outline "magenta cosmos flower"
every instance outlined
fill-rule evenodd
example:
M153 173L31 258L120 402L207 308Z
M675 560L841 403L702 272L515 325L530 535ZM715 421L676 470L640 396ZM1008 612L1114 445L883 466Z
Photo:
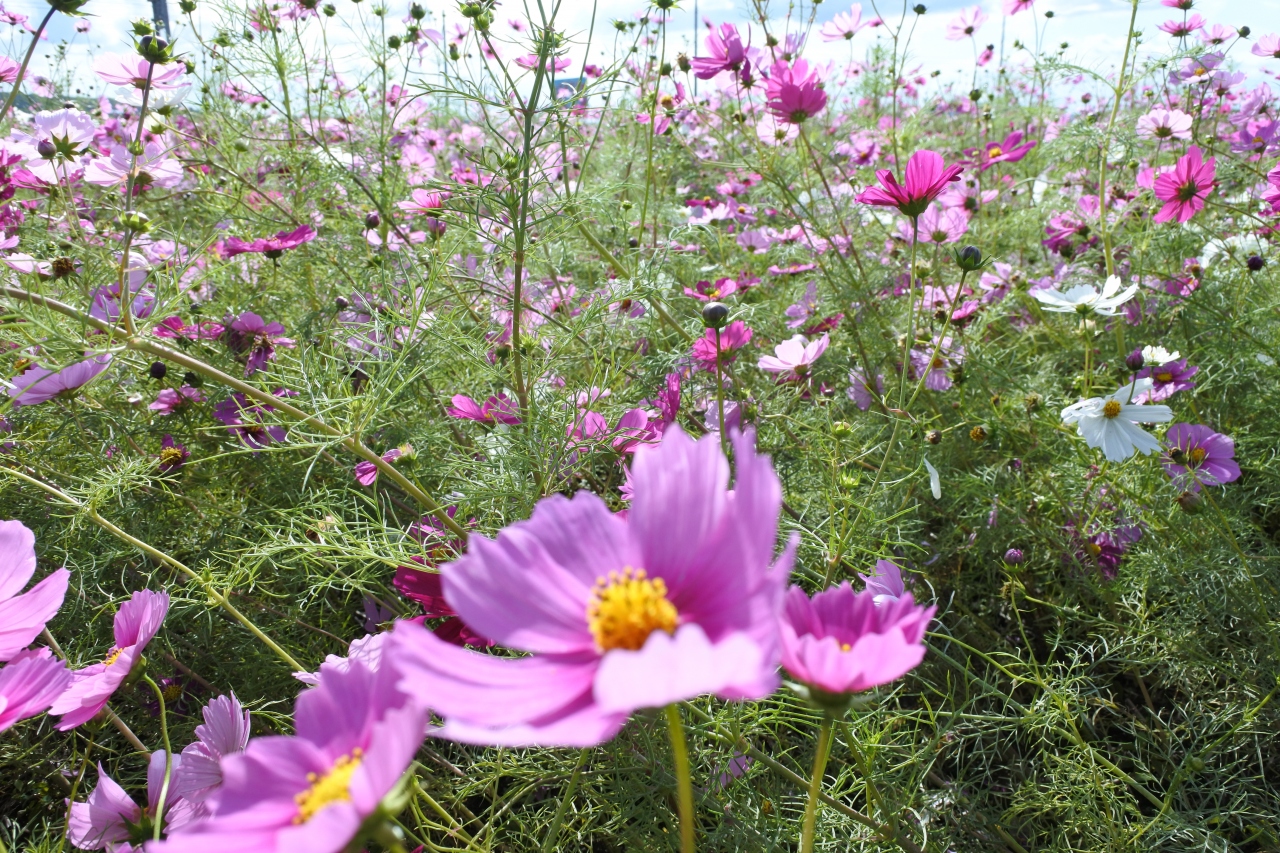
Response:
M913 152L905 171L905 185L900 185L890 170L877 170L877 178L882 188L870 187L858 195L856 200L862 203L879 206L895 207L905 215L916 218L926 210L931 202L939 196L949 183L959 181L963 168L957 165L947 166L940 154L927 149Z
M465 395L458 394L451 399L452 406L445 411L452 417L493 424L498 423L513 425L521 423L516 403L504 394L489 397L483 405Z
M1140 404L1162 402L1178 391L1192 389L1197 384L1191 379L1200 369L1195 366L1189 366L1186 358L1168 362L1155 367L1145 368L1136 374L1135 379L1149 378L1152 382L1150 389L1134 398Z
M792 65L780 60L773 65L766 85L767 109L779 121L794 124L799 124L820 112L826 105L828 99L816 70L811 71L806 60L796 59Z
M70 576L66 568L60 568L47 576L25 593L20 592L34 575L37 563L34 545L34 534L18 520L0 521L0 662L8 661L31 644L57 612L64 599Z
M128 676L147 645L158 631L167 613L169 598L168 594L142 590L134 592L130 600L124 603L114 617L115 644L101 662L73 672L71 683L50 709L50 714L63 716L56 728L66 731L88 722L100 711Z
M321 667L318 687L303 692L295 702L295 735L252 738L244 751L221 757L222 786L207 800L212 816L187 825L159 844L148 844L147 853L276 853L282 851L337 853L356 841L383 801L393 797L425 734L426 711L395 688L396 672L387 665L374 670L354 659L345 670L326 664Z
M112 354L104 354L68 366L58 371L51 371L39 365L32 366L9 382L8 394L13 398L13 406L35 405L46 402L63 394L78 390L104 371L112 360Z
M292 231L283 231L270 238L259 238L249 243L236 237L228 238L222 249L223 258L228 258L247 253L260 253L273 260L282 256L284 251L296 248L315 239L317 232L308 225L302 225Z
M749 66L748 48L744 45L740 34L735 26L729 23L723 23L717 30L713 29L706 38L706 46L710 56L704 57L694 57L690 61L696 77L703 80L711 79L723 71L741 72L745 75Z
M1214 187L1215 169L1215 157L1204 161L1199 146L1191 146L1187 154L1179 159L1172 173L1163 174L1155 179L1154 190L1156 197L1166 203L1153 219L1158 223L1166 222L1176 217L1179 223L1184 223L1205 206L1205 200Z
M54 657L47 648L17 652L0 671L0 733L21 721L44 712L65 689L71 677L62 661Z
M779 382L798 381L807 376L811 367L829 346L829 336L825 334L819 339L810 343L803 335L797 335L775 347L775 356L761 356L757 366L769 373L775 374Z
M783 667L805 688L809 699L824 708L845 708L854 694L894 681L921 663L925 652L923 637L936 608L917 606L910 594L876 604L877 594L869 590L856 594L847 581L810 597L798 586L790 587L780 625Z
M445 641L460 646L468 645L478 648L492 646L492 642L472 631L457 615L445 599L440 573L426 570L426 559L414 555L411 560L424 567L398 566L392 585L402 595L422 606L424 613L422 619L437 619L442 620L432 630L435 635Z
M1267 178L1270 188L1262 196L1263 200L1271 204L1274 212L1280 213L1280 164L1268 173Z
M673 426L658 446L638 451L629 475L633 493L627 519L618 518L595 494L580 492L571 500L557 494L539 501L530 519L510 525L493 540L473 537L467 555L441 569L446 600L470 627L504 647L533 652L530 658L510 659L459 649L410 622L397 625L390 651L405 676L401 686L429 703L446 721L439 735L469 743L590 747L614 737L635 709L659 706L709 693L728 699L759 699L777 688L777 617L794 556L795 540L774 560L781 488L768 457L755 454L752 434L734 436L737 477L734 490L728 491L729 467L715 434L696 442Z
M225 334L227 344L232 351L238 354L246 354L245 377L249 376L265 367L267 363L274 360L277 347L291 348L296 345L294 341L284 336L285 329L283 325L277 322L267 323L258 315L252 312L246 312L233 319L228 316Z
M1013 131L1002 142L989 142L980 150L981 158L980 170L984 171L1001 162L1017 162L1024 158L1028 152L1038 144L1034 139L1022 144L1024 134L1020 131Z
M150 404L148 408L162 416L168 416L181 409L193 403L206 401L205 395L197 389L187 385L184 385L177 389L162 389L158 394L156 401Z
M84 803L72 803L66 838L73 846L85 850L107 849L113 853L141 853L145 843L151 841L157 816L156 812L165 774L166 754L163 750L151 753L147 775L147 808L139 807L123 788L99 766L99 784ZM162 822L162 833L177 830L206 812L203 807L177 796L171 791L167 797ZM181 772L182 755L173 755L170 775Z
M876 562L874 573L870 576L859 574L860 578L865 582L866 587L865 591L872 595L874 603L878 606L901 599L905 594L905 588L900 568L897 564L891 561L881 559Z
M247 446L253 449L255 453L271 444L285 441L288 432L284 426L264 423L264 415L275 410L273 406L266 404L249 404L245 394L237 393L215 405L213 412L214 417L228 427L229 431ZM281 396L281 391L276 391L277 396Z
M1170 426L1166 434L1166 442L1170 448L1164 466L1166 472L1178 487L1186 491L1199 492L1201 484L1215 486L1238 480L1241 474L1239 466L1234 460L1234 441L1229 437L1215 432L1207 426L1178 423Z
M691 355L705 371L714 372L718 355L721 365L730 364L736 359L736 352L752 340L753 332L743 321L733 321L719 332L719 345L717 349L717 338L715 329L705 329L703 338L696 340L692 348Z
M374 463L363 460L355 465L354 476L357 482L363 486L372 485L377 479L379 470ZM393 463L402 457L411 457L414 453L412 445L407 444L392 449L381 455L381 459L389 464Z
M181 767L173 772L172 792L192 802L202 802L214 793L222 784L221 760L227 756L241 752L247 747L250 734L250 713L244 709L233 692L230 696L220 696L210 701L202 710L204 723L195 728L196 741L187 746L181 753Z

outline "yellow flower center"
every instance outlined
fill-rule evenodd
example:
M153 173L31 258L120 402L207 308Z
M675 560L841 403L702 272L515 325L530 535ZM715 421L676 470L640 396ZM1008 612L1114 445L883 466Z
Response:
M1095 558L1099 556L1102 550L1101 546L1096 543L1091 542L1087 542L1084 547L1089 554Z
M988 154L989 158L993 158L1001 156L1004 153L1000 147L993 145L988 150Z
M851 644L847 643L843 643L839 646L842 652L847 652L851 651Z
M179 464L183 461L183 451L175 446L168 448L162 448L159 455L161 465L166 466L173 466Z
M1122 406L1117 400L1109 400L1104 404L1103 411L1103 415L1108 418L1115 418L1121 413Z
M1155 380L1162 382L1171 382L1173 378L1172 373L1166 371L1155 373Z
M1195 447L1187 454L1193 464L1198 466L1203 462L1207 455L1207 451L1202 447Z
M639 650L653 631L660 630L673 635L678 622L678 613L675 607L667 598L667 589L664 580L647 578L645 570L626 567L621 573L612 570L606 578L598 578L587 611L587 623L599 649L606 651L616 649Z
M117 647L115 647L107 654L103 661L104 666L110 666L117 662L124 649Z
M350 800L350 785L351 777L362 762L363 750L355 748L350 755L340 756L329 771L322 776L315 773L307 773L307 779L310 784L307 789L297 794L294 799L298 806L298 813L293 819L294 824L305 824L320 811L336 802Z

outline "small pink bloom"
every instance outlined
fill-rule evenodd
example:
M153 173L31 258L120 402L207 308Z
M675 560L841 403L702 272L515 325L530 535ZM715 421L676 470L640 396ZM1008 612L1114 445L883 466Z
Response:
M158 631L167 613L169 602L168 594L143 590L133 593L131 599L123 604L114 619L115 645L101 662L73 672L70 686L53 704L49 714L63 716L56 728L67 731L89 721L100 711L127 677L145 648Z
M1251 53L1256 56L1280 59L1280 34L1273 33L1260 37L1251 49Z
M150 839L166 771L166 753L161 750L151 754L147 774L147 808L139 807L123 788L98 767L99 783L85 802L72 802L67 830L67 840L75 847L85 850L105 849L113 853L131 853L144 849L141 841ZM166 800L162 824L167 832L177 830L206 813L204 806L182 799L171 791ZM181 769L182 756L173 755L170 764L171 775Z
M801 335L797 335L775 347L775 356L762 356L757 363L760 368L777 376L778 381L799 381L807 376L812 365L826 350L829 344L829 336L825 334L819 339L810 343Z
M146 88L150 72L150 85L157 89L173 89L180 85L180 78L185 75L185 66L180 62L159 66L154 65L137 54L106 54L94 62L94 72L108 83L140 89Z
M62 567L44 578L25 593L20 592L32 578L37 566L33 533L18 520L0 521L0 662L8 661L31 644L61 607L70 577L68 570ZM0 703L0 714L4 705Z
M149 405L149 409L155 411L162 416L167 416L192 403L203 402L206 398L200 390L184 385L177 389L164 389L160 391L155 402Z
M873 594L873 602L878 606L897 601L905 595L905 589L899 566L894 562L887 560L878 560L875 567L875 571L872 576L858 575L866 583L866 592Z
M449 415L456 418L472 420L484 423L519 424L520 420L516 403L504 394L489 397L483 405L464 395L458 394L451 399L452 405L446 410Z
M1173 172L1156 177L1154 185L1155 196L1166 203L1154 219L1158 224L1176 218L1180 223L1184 223L1205 206L1205 200L1214 187L1215 170L1215 158L1211 157L1206 161L1202 159L1202 153L1198 146L1192 146L1184 156L1180 158Z
M1185 21L1169 20L1159 25L1159 29L1175 37L1183 38L1198 30L1202 29L1207 23L1199 14L1192 14Z
M204 723L194 729L197 740L181 752L182 764L172 775L172 792L192 802L203 802L221 786L222 776L220 762L223 757L243 751L248 744L250 733L250 713L243 708L233 692L230 696L220 696L210 701L202 711Z
M354 475L357 482L363 486L372 485L377 479L379 471L376 465L367 461L361 461L355 466ZM405 454L401 448L394 448L381 455L382 460L390 464Z
M917 606L910 594L876 603L877 594L869 590L855 594L848 581L810 597L798 586L790 587L781 627L784 669L810 690L810 698L820 705L842 706L852 694L890 683L916 667L925 656L924 635L936 608Z
M945 36L948 40L959 40L974 36L979 28L988 20L988 16L983 12L981 6L973 6L961 10L960 14L948 23Z
M260 238L248 243L236 237L231 237L226 241L222 251L223 257L227 258L246 253L260 253L273 260L282 256L284 251L296 248L315 239L317 232L308 225L302 225L292 231L287 232L283 231L270 238Z
M750 342L754 332L742 321L733 321L719 332L719 346L717 350L717 338L715 329L705 329L703 337L696 340L692 348L691 355L699 364L702 369L711 372L715 371L717 356L721 359L721 365L732 363L736 358L736 352Z
M958 181L963 168L957 165L946 166L942 156L930 150L920 150L912 154L905 171L905 185L900 185L890 170L877 170L877 178L882 188L870 187L857 196L857 201L865 204L894 207L906 215L914 218L920 216L951 182Z
M826 106L827 96L816 71L811 71L806 61L798 58L790 65L781 59L772 66L766 86L767 109L779 121L794 124L799 124L818 113Z
M1191 135L1192 120L1191 116L1179 110L1172 110L1156 107L1138 119L1136 129L1137 135L1143 138L1174 139L1189 139Z
M837 13L832 20L825 23L819 31L823 41L851 40L860 31L865 28L878 26L882 23L879 18L874 18L865 22L861 21L862 9L860 4L855 3L849 12Z
M706 46L710 56L691 58L691 64L696 77L703 80L711 79L723 71L731 71L747 74L750 66L748 47L744 46L742 39L735 26L729 23L723 23L717 30L713 29L706 38Z
M1003 10L1006 15L1013 15L1023 11L1033 9L1034 5L1034 0L1004 0Z

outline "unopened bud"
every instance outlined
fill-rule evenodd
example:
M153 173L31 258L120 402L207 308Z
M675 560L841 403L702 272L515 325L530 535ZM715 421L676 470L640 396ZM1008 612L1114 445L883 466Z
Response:
M1190 492L1184 492L1174 500L1185 513L1193 515L1197 514L1202 511L1203 500L1198 494Z
M150 231L152 224L149 218L146 214L132 210L121 217L121 224L128 230L142 233L146 233Z
M927 11L925 4L918 4L913 7L912 11L918 15L923 15Z
M938 445L942 439L942 435L940 431L936 429L932 429L926 432L925 437L927 442L932 445Z
M380 217L377 212L370 212L365 217L364 221L366 229L370 229L370 230L378 228L381 223Z
M729 309L725 304L718 302L709 302L702 310L703 325L707 328L719 329L723 328L729 315Z
M956 256L956 260L961 269L967 272L972 272L981 269L984 265L984 259L981 250L977 247L973 245L966 245Z
M57 152L56 146L51 140L43 139L36 145L37 152L42 158L47 160L52 159L56 156Z
M1247 26L1241 26L1237 31L1240 38L1248 38L1251 33L1251 28Z
M1125 364L1128 369L1133 372L1141 370L1146 362L1141 349L1136 349L1125 357Z
M149 370L150 377L155 380L163 380L167 374L167 367L165 363L160 361L156 361L151 364Z
M1252 255L1247 259L1246 264L1247 269L1251 272L1259 272L1265 265L1265 260L1259 255Z
M1009 548L1004 555L1004 560L1007 564L1014 565L1018 565L1024 562L1025 557L1022 550L1015 548Z

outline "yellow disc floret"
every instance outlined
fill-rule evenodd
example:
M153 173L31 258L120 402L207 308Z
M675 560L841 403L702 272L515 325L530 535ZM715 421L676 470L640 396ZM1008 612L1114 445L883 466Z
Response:
M313 772L306 775L310 786L294 797L298 807L298 813L293 819L294 824L305 824L320 811L336 802L350 800L350 786L351 778L362 762L363 751L357 747L351 754L339 757L330 770L322 775Z
M1103 407L1103 415L1108 418L1115 418L1121 413L1122 404L1115 400L1108 400Z
M606 578L598 578L587 611L587 623L598 648L605 652L614 649L639 650L651 633L657 629L673 635L678 623L678 613L675 607L667 598L667 587L661 578L649 579L644 570L627 567L621 573L612 570Z

